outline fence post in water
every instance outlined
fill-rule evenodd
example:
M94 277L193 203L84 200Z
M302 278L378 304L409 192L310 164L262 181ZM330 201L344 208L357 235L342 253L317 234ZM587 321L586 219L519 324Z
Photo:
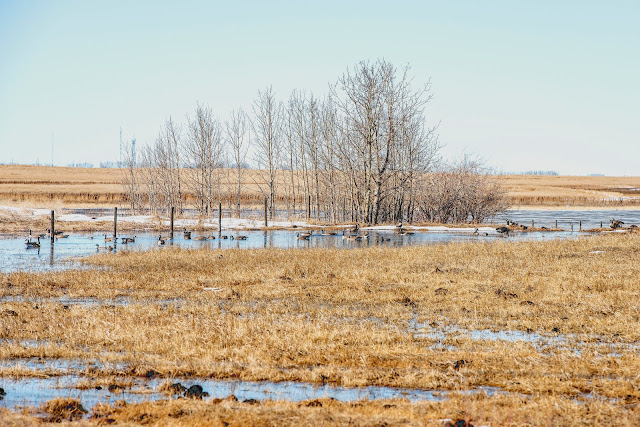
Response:
M222 209L221 202L219 202L219 219L218 223L219 227L219 234L221 233L222 227Z
M581 219L579 222L579 229L581 232L582 228Z
M115 207L114 210L114 224L113 233L114 243L117 235L117 207Z
M535 227L534 224L534 220L532 220L531 225L532 223L531 227L534 228Z
M603 228L603 223L601 220L600 224L600 228Z
M571 224L571 230L573 233L574 230L574 226L572 222Z
M173 239L174 237L174 215L175 207L172 206L170 209L170 239Z
M51 215L50 230L50 234L51 242L53 243L55 239L55 215L54 210L51 210Z
M555 224L555 229L559 228L558 227L558 222L556 219Z
M264 224L265 228L268 227L268 216L267 218L268 210L267 203L267 199L265 196L264 201Z

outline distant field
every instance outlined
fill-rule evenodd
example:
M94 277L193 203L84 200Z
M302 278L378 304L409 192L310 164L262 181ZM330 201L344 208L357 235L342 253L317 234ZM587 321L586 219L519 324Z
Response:
M0 204L8 205L38 207L109 206L125 206L126 202L120 182L125 171L118 169L91 169L37 166L4 165L0 167ZM640 177L599 177L510 175L496 177L506 191L512 207L625 207L640 206ZM254 203L261 196L256 182L260 181L257 171L246 171L243 184L243 199ZM224 202L228 200L233 192L231 184L223 184L221 193ZM223 183L233 180L232 171L223 171Z

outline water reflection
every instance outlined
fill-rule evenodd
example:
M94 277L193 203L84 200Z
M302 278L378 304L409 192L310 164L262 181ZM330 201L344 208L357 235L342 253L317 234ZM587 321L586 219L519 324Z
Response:
M380 245L380 246L397 247L416 245L425 245L458 241L483 241L501 239L494 229L488 228L488 234L473 235L473 228L455 232L418 231L411 235L400 235L391 230L370 230L358 240L347 238L341 233L332 234L315 230L308 240L298 240L297 230L237 231L198 233L192 237L206 236L208 240L185 239L177 232L175 239L167 239L164 246L158 246L158 234L154 232L137 233L134 241L123 245L120 240L116 242L105 242L103 233L71 233L68 238L53 241L41 240L41 251L26 248L23 236L0 236L0 272L5 272L25 270L40 271L62 270L78 265L73 262L74 258L87 256L100 252L110 253L125 250L161 250L166 246L175 246L190 248L226 249L263 248L325 248L348 249ZM508 240L539 240L563 238L574 238L582 234L577 232L529 232L525 233L514 233ZM247 236L246 240L237 239L239 235Z

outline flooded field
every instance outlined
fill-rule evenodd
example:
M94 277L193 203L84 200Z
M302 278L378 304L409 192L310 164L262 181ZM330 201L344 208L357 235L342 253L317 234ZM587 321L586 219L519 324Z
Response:
M176 231L173 239L168 239L168 232L163 235L164 244L158 245L159 235L155 232L137 232L126 235L136 240L126 244L121 243L124 235L113 242L110 234L106 235L109 241L105 241L105 233L69 233L67 238L57 239L52 245L48 238L40 239L40 248L27 248L25 236L17 235L0 235L0 272L23 271L55 271L78 267L74 259L102 252L110 253L131 250L135 251L158 250L168 247L223 249L237 248L244 249L266 248L297 249L309 248L348 249L372 246L399 247L417 245L427 245L459 241L492 241L503 237L492 228L484 227L475 236L473 228L451 231L417 231L410 235L399 235L392 231L368 231L366 236L358 240L343 238L342 232L332 235L317 229L309 239L298 239L301 231L291 230L245 231L228 231L220 233L214 230L206 233L192 233L192 239L184 239L181 231ZM509 238L516 241L576 238L586 233L561 231L563 232L540 232L512 233Z
M0 386L4 388L6 394L0 402L0 407L14 408L27 407L38 407L50 400L60 397L78 399L86 409L90 409L99 403L113 404L123 400L130 403L176 398L182 397L182 393L162 393L163 384L179 384L187 390L194 385L202 387L204 400L223 399L232 395L239 400L283 400L295 402L313 399L334 399L345 402L382 399L406 399L410 401L440 401L446 398L450 391L426 390L371 386L354 388L325 385L316 385L293 382L274 382L226 381L206 379L171 380L136 378L125 381L114 379L111 385L76 374L61 374L40 378L5 378L0 381ZM465 393L484 393L490 396L501 391L496 387L480 387L473 390L466 390Z
M638 233L633 229L600 233L573 231L514 231L504 238L495 227L474 228L416 227L403 236L394 226L359 229L357 241L346 232L317 228L301 240L302 227L277 230L224 229L192 232L187 240L178 226L173 240L154 231L123 232L115 243L103 232L71 232L53 243L41 238L40 248L26 248L24 234L3 235L0 241L0 384L0 408L42 408L54 399L74 399L88 411L83 420L99 423L107 405L112 416L133 411L123 422L143 422L152 404L187 414L200 401L223 418L228 411L254 411L265 405L288 405L296 410L345 404L339 408L378 408L428 404L431 409L506 405L526 412L519 422L530 422L539 403L562 409L553 415L602 413L602 407L618 416L633 417L640 401L638 302ZM476 412L500 425L509 421L512 413ZM202 400L184 399L192 388ZM615 216L630 225L636 220L631 216ZM524 218L510 215L509 219L526 225ZM135 239L125 245L121 237Z
M581 225L583 230L599 228L602 226L607 227L611 219L623 221L627 225L635 224L640 226L640 210L624 210L604 209L582 210L512 210L507 211L500 215L491 219L490 221L497 224L502 224L508 219L517 223L529 226L533 224L537 227L543 227L554 228L557 221L557 227L564 230L579 230Z

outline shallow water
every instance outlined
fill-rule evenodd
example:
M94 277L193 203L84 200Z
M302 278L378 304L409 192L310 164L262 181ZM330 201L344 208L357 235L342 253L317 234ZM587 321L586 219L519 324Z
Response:
M573 334L544 335L534 331L528 332L517 330L505 330L495 331L488 329L468 330L449 325L445 330L411 319L409 329L415 338L426 338L438 341L432 348L441 348L454 351L455 346L442 344L449 338L463 337L478 341L490 341L523 342L530 343L540 352L548 349L569 351L579 355L586 345L594 346L602 351L604 356L620 357L620 350L631 350L635 351L640 348L640 343L611 342L603 337L596 336L587 342Z
M569 231L572 230L579 231L580 227L580 221L583 230L599 228L602 226L608 227L611 219L622 220L627 227L633 224L640 225L640 210L625 210L604 209L600 210L509 210L491 219L492 223L503 224L509 219L525 226L531 226L532 222L537 227L546 227L551 228L555 227L557 221L557 227Z
M493 232L476 236L472 234L473 229L461 232L416 231L413 235L399 235L392 231L369 231L369 237L359 241L343 239L342 235L314 235L308 240L297 239L298 230L246 231L230 231L219 234L214 230L203 233L192 232L192 237L206 236L210 240L202 241L184 239L181 232L176 232L173 240L167 239L165 245L159 246L157 232L138 232L135 236L135 242L128 244L105 242L103 233L71 233L68 238L58 239L52 244L49 239L42 239L40 249L26 249L25 236L9 235L0 236L0 272L27 271L54 271L82 267L72 259L91 255L99 252L110 253L125 250L139 250L160 249L173 246L192 248L226 249L233 248L353 248L378 245L392 247L445 243L453 241L490 241L503 238L497 233ZM577 232L528 232L511 234L509 240L539 240L575 238L582 234ZM234 239L240 235L247 236L246 240ZM108 251L109 246L114 251Z
M184 381L177 379L171 382L179 382L187 388L198 383L210 396L204 399L223 398L233 395L240 400L252 399L259 400L271 399L275 400L300 401L321 398L331 398L341 401L348 401L405 398L412 401L443 401L450 392L446 391L397 388L376 386L358 387L345 387L325 385L316 385L294 382L266 382L232 381L205 379L192 379ZM49 400L59 397L79 399L85 408L90 409L98 403L107 403L112 404L123 399L130 403L171 398L157 391L159 386L167 380L163 379L132 378L133 386L112 393L103 385L100 390L95 388L83 389L74 388L80 382L85 383L89 378L78 375L63 375L48 378L30 378L14 379L0 378L0 387L4 388L6 395L0 402L0 407L10 407L39 406ZM493 387L481 387L461 392L465 393L485 393L489 395L499 393L500 389Z

